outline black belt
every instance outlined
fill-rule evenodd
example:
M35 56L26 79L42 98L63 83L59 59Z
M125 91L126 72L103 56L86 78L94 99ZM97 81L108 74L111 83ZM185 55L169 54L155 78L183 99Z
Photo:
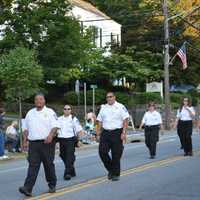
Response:
M192 120L178 120L181 122L192 122Z
M161 125L145 125L146 128L156 128L160 126Z
M29 140L29 142L44 142L46 140Z
M103 129L103 131L108 132L112 133L110 132L116 132L122 130L124 128L118 128L120 129L115 129L111 130L107 129Z

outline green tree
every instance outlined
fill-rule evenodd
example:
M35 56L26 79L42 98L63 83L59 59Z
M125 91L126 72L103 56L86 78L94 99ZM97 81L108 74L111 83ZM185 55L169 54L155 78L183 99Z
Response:
M44 74L45 80L56 80L56 83L61 84L70 79L72 75L76 76L77 70L72 69L78 65L82 57L85 57L84 51L87 39L81 34L81 30L79 22L71 16L66 14L70 11L71 7L69 1L57 0L45 1L23 0L15 0L15 5L7 4L5 0L3 3L3 12L0 16L0 25L4 24L3 36L3 40L0 41L0 53L7 52L19 45L22 45L28 48L32 48L38 51L38 61L44 68Z
M23 47L17 47L16 49L12 50L7 54L2 55L0 59L0 79L5 88L5 94L7 99L14 100L20 100L18 99L24 100L28 98L38 91L39 89L39 84L41 83L43 76L42 67L37 63L35 51L27 49Z
M162 54L164 43L164 39L163 20L164 20L162 8L162 1L154 0L114 0L116 1L108 0L87 0L97 6L115 20L122 24L122 46L120 49L120 54L127 54L127 47L132 48L133 45L136 50L131 55L128 53L133 59L135 61L139 63L137 71L141 71L139 82L145 81L147 76L142 76L142 74L147 74L150 79L157 80L162 77L163 65ZM187 45L188 69L184 71L181 70L182 64L179 59L175 60L174 64L170 69L170 83L189 83L195 85L199 83L198 72L200 69L200 65L198 57L200 45L198 23L199 25L199 9L193 13L186 17L184 20L178 17L170 21L170 39L171 43L170 48L170 54L172 58L184 41L189 41L191 45ZM188 12L199 5L199 0L181 0L179 1L169 0L169 15L172 16L184 11ZM156 74L152 73L156 68ZM193 26L197 26L196 30Z
M5 88L5 94L7 99L17 101L19 104L19 112L20 132L22 133L21 127L22 109L22 101L30 97L39 90L39 85L43 79L43 75L42 68L37 62L35 52L32 50L27 49L22 47L19 47L13 50L12 50L7 54L2 55L0 58L0 80L4 86ZM20 138L22 142L22 134L20 134Z

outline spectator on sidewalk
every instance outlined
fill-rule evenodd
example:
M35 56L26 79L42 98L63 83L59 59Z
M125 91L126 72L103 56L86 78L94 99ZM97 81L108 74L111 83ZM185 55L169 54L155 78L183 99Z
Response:
M96 116L92 109L90 109L86 116L86 121L91 120L92 124L95 125L96 121Z
M96 134L95 127L91 119L89 119L86 121L85 128L85 129L87 133L91 139L91 142L94 143L96 142Z
M18 126L18 125L17 121L13 121L11 125L7 127L6 132L6 143L8 147L8 151L11 152L20 152L19 148L20 146L20 140L19 135L17 130Z
M5 114L5 112L3 108L0 108L0 160L7 158L6 154L5 156L4 153L5 142L4 127L4 120L3 118Z

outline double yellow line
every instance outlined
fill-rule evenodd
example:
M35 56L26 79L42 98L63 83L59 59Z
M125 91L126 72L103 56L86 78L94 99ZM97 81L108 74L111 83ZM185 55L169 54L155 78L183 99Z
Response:
M62 196L68 193L69 193L81 190L87 188L103 183L107 181L107 177L103 176L105 177L101 177L90 180L83 183L78 184L63 188L62 189L58 189L56 193L52 194L46 193L36 197L30 198L28 199L31 200L47 200ZM159 167L169 166L168 165L181 160L187 159L188 157L179 156L175 156L164 160L157 161L143 165L141 166L126 170L121 173L121 177L146 171L147 170ZM200 155L200 151L197 151L196 150L195 155Z

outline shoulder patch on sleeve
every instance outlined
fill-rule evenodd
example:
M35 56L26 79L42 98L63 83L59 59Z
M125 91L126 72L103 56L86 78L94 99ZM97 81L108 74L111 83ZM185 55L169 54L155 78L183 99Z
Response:
M122 106L122 109L126 112L128 112L127 108L124 106Z
M58 120L58 118L55 112L54 111L53 117L57 120Z
M80 123L77 117L74 117L73 120L75 123Z

